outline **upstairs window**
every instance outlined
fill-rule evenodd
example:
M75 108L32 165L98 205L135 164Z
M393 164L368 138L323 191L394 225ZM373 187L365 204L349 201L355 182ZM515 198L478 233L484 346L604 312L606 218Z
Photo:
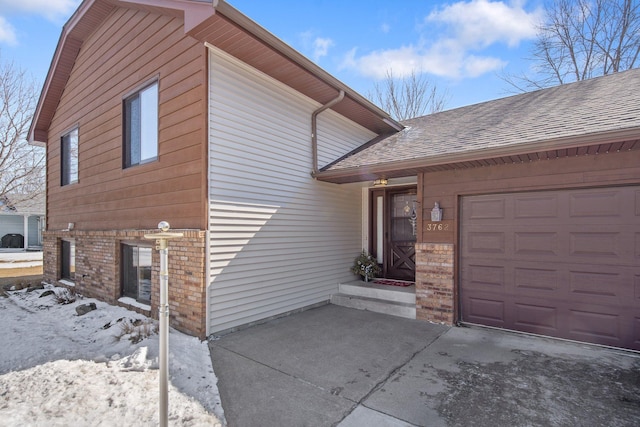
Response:
M69 185L78 182L78 129L76 128L61 138L61 185Z
M135 93L124 100L124 151L123 155L124 161L124 168L146 163L157 159L158 149L158 82L154 83Z

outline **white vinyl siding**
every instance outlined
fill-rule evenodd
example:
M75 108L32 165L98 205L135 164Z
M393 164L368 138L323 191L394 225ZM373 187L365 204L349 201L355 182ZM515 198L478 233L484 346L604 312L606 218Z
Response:
M311 142L311 114L320 105L211 47L210 74L210 195L210 230L209 334L328 300L338 283L354 279L348 269L361 249L361 185L336 185L315 181L310 175L312 167ZM325 111L318 118L318 137L320 166L336 159L374 137L373 133L331 111Z

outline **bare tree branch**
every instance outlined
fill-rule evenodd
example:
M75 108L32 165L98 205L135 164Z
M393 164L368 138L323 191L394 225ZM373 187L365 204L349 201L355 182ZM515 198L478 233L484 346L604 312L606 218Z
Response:
M408 76L403 78L398 78L394 77L392 70L387 71L385 79L381 82L374 85L374 93L369 93L368 97L375 103L397 120L403 120L436 112L441 111L445 108L447 100L445 94L439 93L435 85L433 85L423 76L425 74L413 72Z
M539 25L537 39L534 43L531 60L534 66L532 73L518 76L504 74L500 77L518 91L537 89L613 73L637 67L638 57L640 53L640 3L636 0L554 0L546 4L544 22Z
M9 199L12 204L23 202L44 194L45 152L42 148L29 145L26 140L26 135L30 124L37 99L37 91L35 82L27 77L24 71L17 68L11 63L4 62L0 56L0 199Z

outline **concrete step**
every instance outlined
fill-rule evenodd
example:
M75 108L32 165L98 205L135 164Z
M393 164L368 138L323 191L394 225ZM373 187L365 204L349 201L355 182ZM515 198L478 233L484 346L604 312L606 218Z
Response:
M331 296L331 303L336 305L381 313L412 319L416 318L415 302L411 303L385 300L363 296L346 294L342 293L338 293Z
M405 287L399 287L383 285L379 285L372 282L367 283L360 281L339 284L339 293L344 294L364 297L389 301L405 303L415 305L416 301L415 292L415 286Z

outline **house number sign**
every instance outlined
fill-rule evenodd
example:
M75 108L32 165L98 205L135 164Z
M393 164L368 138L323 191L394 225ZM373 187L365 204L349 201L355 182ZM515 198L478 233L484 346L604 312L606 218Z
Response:
M433 222L424 222L424 231L429 233L438 232L449 232L453 230L453 224L452 226L453 221L449 220Z

